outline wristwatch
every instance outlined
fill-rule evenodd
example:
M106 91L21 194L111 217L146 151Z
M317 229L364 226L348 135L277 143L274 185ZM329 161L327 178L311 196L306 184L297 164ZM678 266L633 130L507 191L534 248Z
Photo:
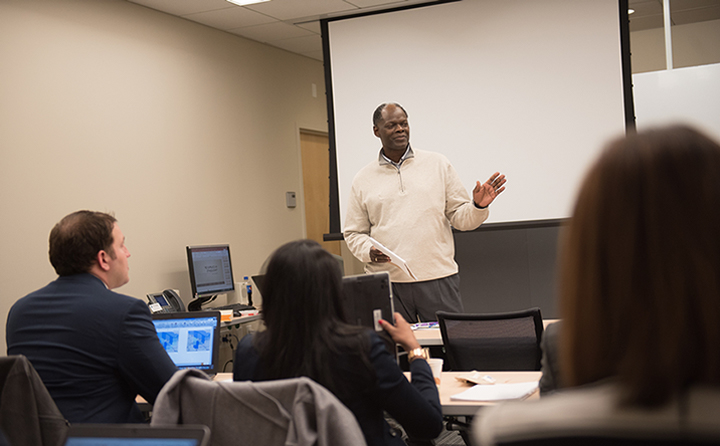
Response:
M428 349L419 347L414 349L413 349L408 352L408 362L411 363L416 359L418 358L422 358L426 360L426 362L429 358L429 354Z

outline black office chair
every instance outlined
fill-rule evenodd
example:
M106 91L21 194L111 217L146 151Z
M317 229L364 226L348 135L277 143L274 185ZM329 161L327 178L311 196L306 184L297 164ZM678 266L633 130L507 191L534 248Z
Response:
M540 342L543 331L543 324L540 309L536 307L521 311L487 314L452 313L438 311L437 316L446 353L449 370L464 371L535 371L541 368L541 355Z
M458 371L538 371L541 366L541 356L540 342L543 331L543 324L540 309L536 307L520 311L489 314L452 313L441 311L436 313L444 345L448 369ZM466 445L471 446L469 431L472 417L468 417L463 421L457 417L446 417L446 429L451 430L458 430Z

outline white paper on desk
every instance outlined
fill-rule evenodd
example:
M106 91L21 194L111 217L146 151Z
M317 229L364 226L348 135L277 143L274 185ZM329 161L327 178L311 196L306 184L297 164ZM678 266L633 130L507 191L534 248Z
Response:
M417 280L416 276L412 272L406 262L400 257L392 251L370 236L369 238L374 247L379 250L384 254L390 257L392 263L393 263L400 268L415 280Z
M521 383L498 384L490 385L476 385L465 391L450 397L451 400L468 401L494 401L518 399L523 399L534 393L538 386L539 382L525 382Z

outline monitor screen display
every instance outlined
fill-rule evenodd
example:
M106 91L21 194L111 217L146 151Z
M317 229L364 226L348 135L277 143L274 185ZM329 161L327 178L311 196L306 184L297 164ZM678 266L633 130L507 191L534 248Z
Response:
M229 245L214 245L210 246L188 246L186 247L191 286L193 297L213 296L219 293L223 293L234 290L234 284L231 261Z
M211 374L217 373L217 367L219 347L220 311L197 311L191 312L157 313L152 316L155 327L161 344L175 364L179 369L192 368L199 369Z

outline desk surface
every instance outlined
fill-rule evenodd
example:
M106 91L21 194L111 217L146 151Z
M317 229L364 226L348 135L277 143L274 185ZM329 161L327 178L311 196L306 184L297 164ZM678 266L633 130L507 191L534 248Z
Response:
M485 402L455 401L450 397L469 389L472 385L460 381L454 378L459 375L465 375L469 372L443 372L439 388L440 400L444 415L470 416L475 414L479 408L483 406L496 404L496 402ZM538 382L541 376L541 372L537 371L525 371L523 372L479 372L483 375L489 375L493 377L498 384L505 383ZM535 399L539 398L539 392L537 391L525 399ZM409 371L406 374L409 380Z
M424 347L437 346L442 346L443 344L441 333L439 328L431 328L427 329L427 328L414 330L414 334L420 345ZM550 324L558 321L560 319L544 319L543 322L544 327Z
M496 404L495 402L484 402L456 401L451 399L451 397L468 389L473 386L454 379L457 375L466 375L469 372L443 372L439 389L440 402L442 406L443 414L449 416L473 416L481 406ZM486 374L495 378L497 383L514 383L538 381L542 372L530 371L532 372L480 372L484 375ZM232 373L219 373L214 378L215 381L232 381ZM145 402L143 398L138 395L136 400L144 411L151 410L151 406ZM539 398L539 392L537 391L526 399L535 399ZM406 377L410 380L410 372L405 372Z
M490 405L496 404L496 402L484 402L456 401L451 399L451 397L468 389L473 386L455 379L456 376L469 374L466 372L443 372L439 389L439 394L443 412L444 415L465 416L471 416L475 414L480 407ZM523 372L481 372L482 375L489 375L496 379L496 383L515 383L539 381L542 372L536 371L525 371ZM214 380L219 381L232 381L232 373L220 373L215 376ZM539 392L537 391L525 399L539 399ZM410 380L410 372L405 372L406 377Z
M254 315L249 315L237 317L233 317L230 321L221 321L221 328L239 325L248 323L256 321L261 319L263 317L259 314L252 314Z

